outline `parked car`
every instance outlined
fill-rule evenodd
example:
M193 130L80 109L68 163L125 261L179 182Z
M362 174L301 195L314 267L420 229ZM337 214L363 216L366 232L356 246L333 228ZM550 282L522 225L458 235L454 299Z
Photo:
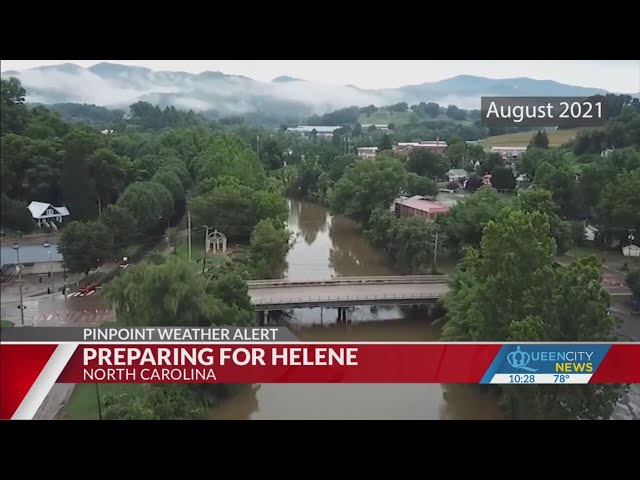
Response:
M91 283L79 289L80 293L82 294L86 294L93 291L97 290L98 286L98 284L96 283Z

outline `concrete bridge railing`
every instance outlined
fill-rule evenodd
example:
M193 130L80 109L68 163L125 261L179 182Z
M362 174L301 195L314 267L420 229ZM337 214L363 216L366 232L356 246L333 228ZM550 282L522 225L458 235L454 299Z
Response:
M448 281L448 277L444 275L408 275L404 276L370 276L336 277L331 279L327 279L307 281L291 281L287 279L259 280L255 280L247 282L249 289L272 287L330 285L355 284L426 284L445 283Z
M427 293L392 294L360 295L343 295L321 296L296 297L252 298L251 301L254 306L262 306L267 305L271 306L286 305L327 304L361 302L365 303L370 301L377 302L410 301L419 300L432 300L443 298L447 294L446 290Z

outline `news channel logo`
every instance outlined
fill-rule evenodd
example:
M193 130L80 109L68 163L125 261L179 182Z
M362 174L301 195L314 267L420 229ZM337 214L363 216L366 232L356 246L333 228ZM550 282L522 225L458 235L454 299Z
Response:
M609 344L581 344L544 344L504 345L500 356L496 360L497 373L534 373L547 374L554 373L593 374L610 348Z

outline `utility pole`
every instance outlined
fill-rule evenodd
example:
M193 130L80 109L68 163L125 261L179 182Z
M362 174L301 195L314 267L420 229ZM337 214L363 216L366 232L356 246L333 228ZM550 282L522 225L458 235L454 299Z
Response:
M21 273L22 267L20 263L19 250L20 246L16 242L13 247L16 251L17 257L17 264L19 288L19 293L20 305L19 305L21 317L21 325L24 326L24 315L23 294L23 290Z
M260 158L260 151L259 146L260 148L259 141L259 134L256 138L256 148L258 159Z
M192 260L192 255L191 234L191 220L190 211L191 210L187 209L188 229L188 256L190 264Z
M436 232L435 235L434 255L433 260L433 270L436 271L437 269L437 260L438 240L438 232Z
M204 275L205 273L206 259L208 247L208 233L209 227L205 225L203 226L206 228L205 239L205 246L203 259L203 263L202 274Z
M51 270L51 250L49 247L48 254L48 276L51 280L50 279L51 284L50 285L51 293L55 293L54 282Z

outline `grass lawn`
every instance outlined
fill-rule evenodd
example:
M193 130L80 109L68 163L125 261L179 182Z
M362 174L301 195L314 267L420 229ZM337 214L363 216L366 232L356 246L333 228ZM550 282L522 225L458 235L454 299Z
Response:
M490 137L484 140L484 144L490 147L494 146L498 147L503 146L519 146L526 147L529 143L536 131L513 133ZM559 146L575 138L579 129L569 129L567 130L556 130L547 132L550 146Z
M69 400L64 406L61 412L62 419L81 420L95 420L99 419L98 408L98 398L96 390L96 384L77 384ZM108 394L114 394L129 393L133 395L141 393L144 386L143 384L99 384L98 389L101 399Z
M0 320L0 327L5 328L10 327L14 327L14 324L10 321L6 320L2 319L4 320Z

